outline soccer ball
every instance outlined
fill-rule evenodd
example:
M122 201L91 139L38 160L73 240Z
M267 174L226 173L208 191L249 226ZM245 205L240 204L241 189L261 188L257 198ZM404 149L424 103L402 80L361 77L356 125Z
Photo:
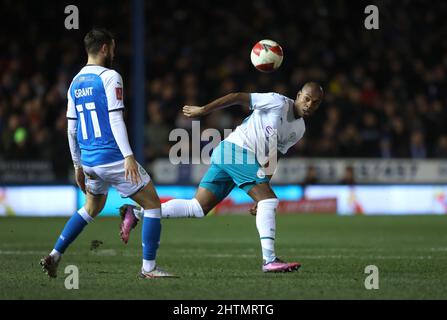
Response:
M251 51L251 62L259 71L269 73L267 72L272 72L279 68L282 62L283 58L283 51L279 44L274 41L265 39L266 40L262 40L255 44Z

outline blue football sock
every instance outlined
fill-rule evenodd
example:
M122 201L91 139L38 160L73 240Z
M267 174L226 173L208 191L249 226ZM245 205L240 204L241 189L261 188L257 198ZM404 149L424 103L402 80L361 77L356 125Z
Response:
M70 219L69 219L64 228L55 245L54 249L60 253L64 253L67 248L77 237L82 231L87 224L94 219L89 216L84 208L81 208L78 212L74 213Z
M153 209L144 210L144 214L142 232L143 258L145 260L155 260L157 250L159 246L161 231L161 208Z

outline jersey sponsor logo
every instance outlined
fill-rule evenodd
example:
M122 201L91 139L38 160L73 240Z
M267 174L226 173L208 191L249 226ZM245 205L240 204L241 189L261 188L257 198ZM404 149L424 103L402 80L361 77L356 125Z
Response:
M94 95L93 94L93 87L86 87L88 88L75 89L74 91L76 99L77 98L88 96Z
M269 136L273 135L275 130L270 126L267 126L265 129L267 136Z
M292 132L289 136L287 140L289 143L293 143L297 138L297 136L296 132Z
M123 100L123 89L121 87L117 87L115 88L116 92L116 99L119 100Z

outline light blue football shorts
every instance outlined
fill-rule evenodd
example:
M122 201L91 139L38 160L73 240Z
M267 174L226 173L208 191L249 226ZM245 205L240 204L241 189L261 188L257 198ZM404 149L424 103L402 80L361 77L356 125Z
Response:
M214 150L212 154L210 167L201 180L199 186L205 188L211 192L220 200L224 199L236 185L247 193L257 184L269 182L269 179L264 175L254 153L230 142L222 141Z

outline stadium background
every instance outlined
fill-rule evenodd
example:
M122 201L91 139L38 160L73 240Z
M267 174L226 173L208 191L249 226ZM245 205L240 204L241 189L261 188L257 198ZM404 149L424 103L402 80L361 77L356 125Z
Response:
M73 173L66 136L66 92L71 80L86 61L82 39L87 30L96 25L108 27L116 36L117 43L115 67L122 75L125 82L126 119L133 147L139 161L145 165L158 185L175 186L160 188L161 196L167 200L174 189L179 197L191 197L191 188L179 185L197 185L207 165L172 165L168 159L169 148L178 141L169 141L169 134L174 127L191 131L191 121L181 114L183 104L201 105L232 91L260 92L274 91L293 97L300 86L308 80L321 82L326 92L324 103L313 119L308 121L305 137L283 159L273 182L284 186L279 192L280 199L294 202L304 198L317 200L294 205L290 211L336 211L343 213L446 213L447 167L443 160L447 156L446 101L446 26L441 23L447 6L442 2L427 6L421 1L380 2L380 30L367 30L363 27L365 3L345 1L315 1L305 5L288 1L268 1L216 2L180 1L146 2L139 21L133 3L120 1L22 2L2 1L3 12L9 12L1 22L5 32L0 39L0 176L2 187L0 191L1 214L69 214L79 205L77 191L70 187L45 189L49 198L56 198L47 191L67 192L62 196L76 200L50 208L44 203L41 211L19 204L23 198L43 199L36 189L23 189L16 186L37 185L64 185L73 183ZM253 68L249 59L250 47L261 38L272 38L283 46L285 57L282 67L274 74L262 74ZM234 128L246 115L236 107L214 113L201 121L199 130ZM77 5L80 12L80 30L64 29L64 7L69 4ZM237 211L236 206L244 212L250 199L236 190L225 211ZM121 200L113 191L105 213L109 215ZM359 189L355 185L386 184L385 188L363 187ZM385 199L389 206L378 207L374 197ZM326 184L346 186L335 188L309 186ZM412 200L411 192L419 194L416 208ZM403 184L425 185L417 187L396 187Z
M447 141L446 116L447 26L444 22L447 10L445 1L296 1L277 0L239 1L102 1L32 1L4 0L0 2L0 160L0 217L0 237L0 299L344 299L445 299L447 283L447 205ZM51 249L66 220L83 202L83 194L75 187L66 134L66 92L71 80L86 61L82 40L86 32L94 25L108 27L117 37L115 68L124 76L126 121L133 150L154 178L161 199L192 196L206 165L172 165L167 158L170 146L169 133L174 127L192 130L190 122L179 113L183 104L202 104L232 91L276 91L292 97L305 81L320 81L327 96L314 118L307 121L306 137L283 158L274 179L275 190L282 202L277 219L277 252L285 261L299 260L303 265L297 274L262 274L259 269L261 258L254 218L246 213L251 201L240 191L235 191L214 213L205 219L165 219L157 262L182 277L173 281L143 282L135 278L141 260L141 234L139 226L125 247L118 237L119 219L115 215L123 201L113 189L110 193L104 213L88 226L64 257L58 278L50 282L39 270L38 260ZM251 46L262 38L272 38L281 44L286 56L279 71L266 75L255 70L248 59ZM209 115L200 122L201 128L232 128L245 117L239 107ZM376 3L380 13L380 30L364 29L365 6ZM80 266L80 290L67 290L64 286L66 265ZM380 269L380 290L365 290L365 267L374 264ZM77 5L80 16L79 30L65 30L66 5Z

